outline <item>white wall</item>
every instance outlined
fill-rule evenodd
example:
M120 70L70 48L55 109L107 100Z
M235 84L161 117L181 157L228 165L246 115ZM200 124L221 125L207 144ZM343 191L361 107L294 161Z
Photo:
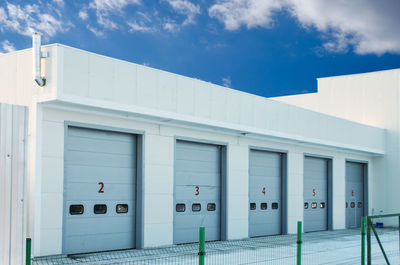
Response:
M25 264L24 256L25 250L25 224L24 220L25 210L25 194L24 190L25 186L25 151L27 112L26 108L20 106L16 106L0 103L0 214L0 264L7 265Z
M377 157L374 161L375 165L374 170L375 177L371 186L374 196L372 203L374 206L370 214L375 214L396 213L400 212L400 194L397 189L400 185L400 165L399 167L400 151L400 69L393 70L318 79L318 93L298 95L274 98L274 100L280 101L354 121L386 129L386 141L385 145L386 153L385 157Z
M50 57L41 59L42 61L42 75L45 75L46 79L46 86L42 87L37 86L33 78L32 53L31 49L22 50L0 55L0 78L2 81L0 87L0 102L4 103L21 105L22 106L31 106L33 99L40 101L55 99L57 91L58 73L57 61L58 52L57 45L51 45L49 46L43 46L42 51L48 52Z
M64 121L70 121L135 130L145 131L145 168L144 243L145 247L169 245L173 243L173 169L174 137L178 136L224 142L228 142L228 239L246 238L248 233L248 146L257 146L284 150L288 150L288 223L289 233L294 233L296 229L296 221L302 220L303 194L302 186L304 153L310 153L334 157L333 163L334 167L333 173L334 183L333 189L334 225L335 229L344 228L345 224L344 193L344 178L345 158L369 161L372 165L372 160L368 157L339 151L307 147L230 135L195 129L156 124L127 118L121 115L112 115L108 112L92 112L82 109L70 110L48 107L43 107L43 113L41 147L42 151L41 176L35 176L41 183L40 210L35 211L38 216L36 220L40 235L34 245L34 256L60 254L62 246L63 169L64 127Z
M369 152L384 154L384 132L379 129L301 108L194 79L111 58L64 46L58 46L62 68L60 72L62 79L58 88L58 100L67 102L112 110L118 110L133 114L155 116L161 119L181 121L217 127L267 136L285 138L290 141L299 141Z

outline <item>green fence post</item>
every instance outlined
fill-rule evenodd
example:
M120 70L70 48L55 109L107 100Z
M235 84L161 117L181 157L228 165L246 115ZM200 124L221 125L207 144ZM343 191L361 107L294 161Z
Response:
M301 261L302 253L301 255L302 239L302 222L300 221L298 221L297 226L297 265L301 265Z
M367 219L363 216L361 219L361 265L365 265L365 238L366 234L365 223L365 219Z
M204 227L200 227L199 230L199 253L198 251L199 259L199 265L204 265L205 255L205 229Z
M26 265L31 265L31 240L32 239L28 238L26 240Z
M367 216L366 218L367 236L367 264L370 265L371 265L371 233L371 221L370 217Z

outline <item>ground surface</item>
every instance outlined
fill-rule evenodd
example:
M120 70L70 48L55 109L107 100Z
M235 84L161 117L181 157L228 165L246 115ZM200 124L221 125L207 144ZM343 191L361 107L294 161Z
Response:
M210 242L206 244L205 265L227 264L231 265L260 264L296 264L296 235L283 235L222 242ZM198 264L197 244L188 244L164 248L118 251L79 255L69 257L63 256L55 256L38 258L33 261L34 265L55 264L85 264L89 265L110 264L163 264L167 265L178 264L193 265ZM361 258L360 229L351 229L343 230L316 232L303 234L302 255L302 265L322 264L349 265L360 264ZM400 264L399 231L395 229L378 229L379 236L391 264ZM372 264L386 264L375 237L372 237Z

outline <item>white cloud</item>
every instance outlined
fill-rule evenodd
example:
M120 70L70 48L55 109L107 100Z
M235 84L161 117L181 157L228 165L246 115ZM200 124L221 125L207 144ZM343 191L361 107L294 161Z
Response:
M225 87L232 88L232 82L230 77L229 76L227 77L223 77L222 80L222 85Z
M350 1L342 0L331 1L327 0L309 0L306 2L299 0L290 0L289 9L293 16L297 18L303 27L312 27L323 33L329 39L322 46L329 51L334 51L339 52L346 51L350 46L354 47L355 52L359 54L376 54L380 55L387 52L396 53L400 53L400 34L398 28L400 24L400 1L396 0L375 1L373 0L354 0Z
M4 53L8 53L16 50L14 46L10 41L6 40L5 40L1 42L1 52Z
M224 24L227 30L236 30L245 25L247 28L264 27L270 27L273 22L273 16L274 12L280 10L282 7L282 1L276 0L219 0L208 9L210 17L215 18Z
M132 32L149 32L154 30L150 27L146 26L142 24L140 24L135 21L131 22L127 22L128 26L130 27L129 31Z
M113 14L120 14L125 7L132 4L137 5L141 4L140 0L94 0L89 4L89 8L94 9L96 13L97 18L97 22L104 27L110 29L116 29L119 27L117 23L113 21L110 17Z
M79 18L83 20L87 20L88 16L88 14L86 10L80 10L78 14Z
M24 6L16 5L7 2L6 9L0 7L0 29L7 30L15 32L19 34L28 36L35 31L39 31L50 37L54 36L58 32L64 32L69 30L70 24L62 22L62 19L55 10L51 9L48 11L54 11L55 16L48 13L46 13L35 4L32 5L28 4Z
M168 31L173 32L179 31L180 27L173 21L168 21L163 24L163 29Z
M104 37L104 32L101 31L95 28L90 26L91 25L87 25L87 29L92 32L95 36L100 37Z
M65 6L64 5L64 0L52 0L52 1L61 7Z
M243 26L248 28L263 27L267 28L273 25L275 12L281 10L286 10L305 28L313 28L323 34L324 40L322 47L326 50L332 52L346 52L350 47L354 47L354 51L359 54L382 54L387 52L394 53L400 53L400 36L398 28L400 24L400 0L387 0L383 1L369 0L354 0L350 1L346 0L280 0L216 0L216 3L209 8L209 15L223 23L227 30L236 30Z
M178 13L186 16L186 18L183 22L182 25L184 26L192 24L194 24L196 15L200 14L201 13L199 5L196 5L191 2L187 0L167 0L168 2L174 10Z

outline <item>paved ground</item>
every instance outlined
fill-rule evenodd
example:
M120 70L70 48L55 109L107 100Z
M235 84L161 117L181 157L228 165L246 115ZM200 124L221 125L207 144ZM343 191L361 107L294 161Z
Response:
M212 265L227 264L231 265L260 264L296 264L296 235L284 235L223 242L211 242L206 244L206 250L205 265ZM129 250L70 256L54 256L35 259L33 263L37 265L52 264L85 264L89 265L110 264L163 264L168 265L177 264L194 265L198 264L197 244L189 244L163 248L158 248L139 250ZM360 264L360 232L358 228L349 230L342 230L307 233L303 235L302 256L302 265L322 264L349 265ZM378 229L382 243L389 257L391 264L400 264L399 231L395 229ZM372 248L373 264L386 264L375 238L372 239Z

